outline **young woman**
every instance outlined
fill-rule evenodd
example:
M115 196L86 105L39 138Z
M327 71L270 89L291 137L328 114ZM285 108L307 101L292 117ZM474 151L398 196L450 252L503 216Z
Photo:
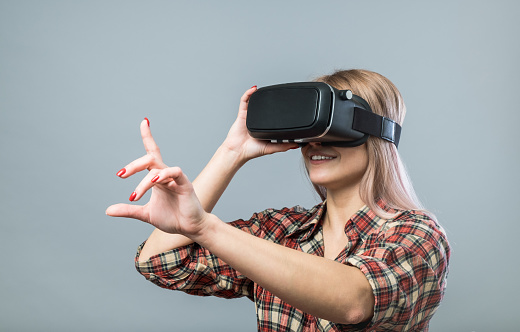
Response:
M242 96L237 119L231 128L226 139L205 168L192 184L178 167L165 166L150 132L148 120L141 122L141 131L147 154L119 171L118 176L125 178L144 170L149 171L130 197L131 202L139 200L147 190L153 189L150 201L143 206L116 204L107 209L107 215L139 219L156 227L148 240L139 247L135 266L147 279L162 287L197 295L211 295L229 298L247 296L256 303L258 330L263 331L388 331L427 331L429 321L442 300L445 288L450 251L445 234L432 216L419 204L394 144L372 136L366 143L357 147L323 146L319 143L309 143L301 149L309 177L324 201L308 211L300 207L267 210L255 214L248 220L240 220L227 224L210 213L238 169L253 158L298 147L294 144L276 144L256 140L249 136L245 124L248 101L257 88L253 87ZM367 101L374 112L402 124L406 109L399 92L389 80L379 74L364 70L337 71L317 79L340 90L349 89Z

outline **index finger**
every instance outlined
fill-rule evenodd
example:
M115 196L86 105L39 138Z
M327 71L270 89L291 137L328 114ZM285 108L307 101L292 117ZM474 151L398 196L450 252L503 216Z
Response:
M147 153L157 156L160 156L160 150L153 137L150 130L149 121L146 117L141 123L140 125L140 129L144 147Z
M246 91L243 95L240 100L239 111L243 111L247 110L248 103L251 96L257 90L257 86L255 85Z

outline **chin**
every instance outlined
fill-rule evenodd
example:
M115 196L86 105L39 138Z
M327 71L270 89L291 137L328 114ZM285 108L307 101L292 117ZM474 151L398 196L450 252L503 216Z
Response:
M328 191L333 190L338 190L350 188L355 187L360 185L362 177L358 176L359 175L346 176L338 178L338 177L334 178L329 175L325 174L314 174L309 176L310 180L312 184L326 188Z
M313 171L309 172L309 178L312 183L316 185L324 186L328 183L332 181L330 174L332 172L325 172L327 171L321 172L316 172L318 171L312 172Z
M334 180L329 177L325 176L313 176L315 177L310 177L310 180L313 185L321 186L327 188L327 189L333 187L335 182L337 185L337 181Z

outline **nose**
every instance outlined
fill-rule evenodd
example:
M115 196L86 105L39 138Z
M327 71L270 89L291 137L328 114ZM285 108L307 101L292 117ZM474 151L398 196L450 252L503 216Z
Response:
M309 144L313 147L321 146L323 144L320 142L309 142Z

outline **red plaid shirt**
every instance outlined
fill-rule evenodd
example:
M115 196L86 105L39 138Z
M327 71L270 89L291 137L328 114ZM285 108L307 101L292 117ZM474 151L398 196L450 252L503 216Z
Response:
M137 260L143 244L139 247L136 259L136 267L141 274L160 287L183 291L189 294L204 296L212 295L227 298L246 296L256 303L258 331L427 331L429 321L442 300L445 288L450 251L446 237L441 227L425 214L415 211L403 211L394 218L386 220L380 219L366 205L346 222L345 229L349 242L335 261L359 268L365 275L372 287L375 298L374 316L370 322L357 326L337 324L305 313L282 301L267 290L256 284L196 243L154 256L144 263ZM322 203L309 210L296 207L279 210L269 209L253 215L251 219L234 221L232 225L256 236L312 255L323 256L324 248L321 222L326 206Z

